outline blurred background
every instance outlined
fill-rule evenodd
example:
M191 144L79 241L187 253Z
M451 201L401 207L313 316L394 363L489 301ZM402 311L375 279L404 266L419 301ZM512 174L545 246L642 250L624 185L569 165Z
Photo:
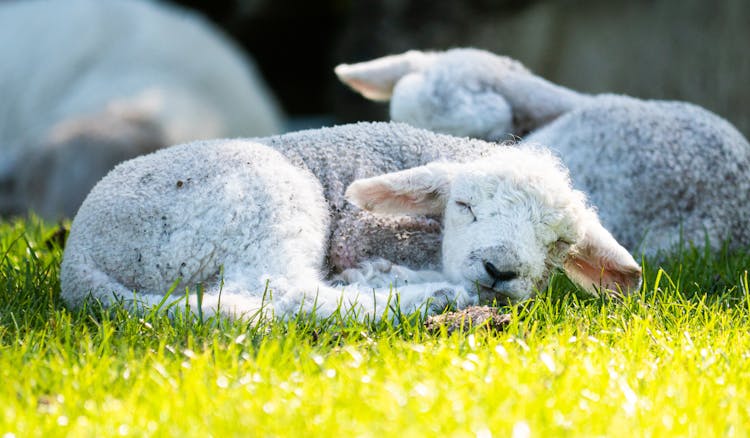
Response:
M33 211L49 219L72 217L92 186L118 162L167 146L197 139L265 136L281 132L363 120L388 120L388 104L369 102L338 81L332 70L340 63L354 63L414 49L435 50L472 46L516 58L537 74L559 84L587 93L622 93L646 99L674 99L696 103L724 117L750 138L750 55L750 0L229 0L154 0L132 1L72 0L0 0L0 79L0 218Z
M687 100L703 106L732 121L746 136L750 135L750 1L744 0L389 0L229 0L223 1L173 0L181 5L201 11L253 56L288 117L307 123L387 119L387 105L368 102L338 83L331 69L339 63L361 61L410 49L443 49L460 46L473 46L514 57L541 76L568 87L590 93L615 92L646 98Z

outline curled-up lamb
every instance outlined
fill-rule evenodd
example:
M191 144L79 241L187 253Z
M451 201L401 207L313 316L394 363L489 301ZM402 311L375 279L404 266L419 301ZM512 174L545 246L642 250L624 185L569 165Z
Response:
M634 251L652 254L662 249L671 250L683 241L702 246L708 237L711 247L718 247L727 239L735 246L750 245L750 144L727 120L697 106L682 102L642 100L620 95L588 95L561 87L535 75L515 60L476 49L454 49L443 52L408 52L358 64L337 66L336 72L341 80L370 99L390 101L391 119L440 132L494 141L528 133L523 142L543 143L560 156L570 171L574 187L584 191L597 208L603 223L624 246Z
M450 301L459 307L494 300L523 300L545 286L550 272L559 267L587 290L632 291L640 282L640 267L600 224L594 211L585 204L585 195L571 188L567 172L555 157L541 147L512 148L432 133L403 125L382 123L341 126L262 139L197 142L172 147L122 163L99 182L85 200L73 222L61 269L62 298L72 306L80 305L90 294L108 306L118 299L130 305L159 303L174 281L180 279L179 290L203 288L203 312L249 317L274 315L280 318L304 311L325 317L340 307L362 316L381 317L389 302L391 285L396 285L400 299L390 301L404 312L441 309ZM399 252L384 245L342 247L383 224L350 208L343 208L344 197L365 210L384 215L430 215L443 220L442 256L438 271L426 269L438 256L440 247L427 245L426 252ZM338 267L329 264L346 259L361 267L346 268L334 279L356 281L339 287L324 278ZM381 240L389 243L405 222L398 218L380 229ZM411 235L401 247L422 240L424 235ZM348 235L349 240L334 242L335 235ZM197 310L197 295L190 296L190 305ZM331 256L343 250L350 259ZM399 256L409 259L398 264Z
M118 162L170 145L200 139L278 134L281 130L280 111L253 64L234 45L206 20L183 9L158 2L103 0L13 0L0 2L0 144L0 215L24 214L30 209L48 219L73 216L85 196L99 179Z

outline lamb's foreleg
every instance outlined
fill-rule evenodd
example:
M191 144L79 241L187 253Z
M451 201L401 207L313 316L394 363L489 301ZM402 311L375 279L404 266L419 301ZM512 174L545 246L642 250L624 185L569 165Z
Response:
M380 258L361 262L357 268L347 269L332 278L333 281L337 283L349 284L356 283L365 286L380 288L387 287L398 287L413 284L445 281L445 277L441 272L430 270L414 270L401 265L395 264L385 259Z
M385 259L376 259L361 263L359 267L348 269L333 278L333 282L360 289L363 288L372 290L375 295L379 294L382 303L389 292L393 304L397 298L402 312L412 312L416 310L425 310L429 313L439 312L449 305L455 305L461 308L476 302L476 296L469 293L461 286L447 282L444 276L441 272L429 270L414 270L401 265L396 265Z

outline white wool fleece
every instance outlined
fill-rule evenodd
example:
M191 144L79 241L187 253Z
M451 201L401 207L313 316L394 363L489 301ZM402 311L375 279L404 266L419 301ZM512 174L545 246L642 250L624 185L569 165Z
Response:
M300 312L327 316L340 306L361 316L380 317L390 304L405 312L441 310L448 302L460 307L481 301L525 299L544 286L551 271L560 267L586 289L631 290L639 285L641 270L629 254L604 230L582 194L572 190L565 168L547 151L540 148L514 148L440 135L396 124L379 123L342 126L255 140L220 140L175 146L120 164L91 191L73 222L61 269L62 298L77 307L90 295L108 306L120 299L132 308L158 303L176 280L178 291L204 289L203 311L237 317L271 316L284 317ZM421 242L434 242L428 230L417 231L400 220L382 222L383 215L429 215L444 222L443 257L436 270L430 262L440 253L439 246L422 246ZM339 266L345 285L337 286L324 277L336 272L333 254L340 250L339 243L353 246L353 266ZM372 212L365 215L342 203L345 192L350 201ZM379 163L381 170L359 168L360 162ZM190 296L191 309L198 310L196 293ZM390 159L393 150L403 151L399 161ZM391 286L397 286L399 300L391 296ZM391 249L392 240L407 249ZM445 161L454 149L463 152ZM379 230L371 236L361 230ZM360 239L371 244L362 248Z
M121 299L131 308L159 303L175 280L180 280L176 299L189 287L191 308L197 312L197 288L203 288L203 309L206 314L220 312L228 316L252 318L262 311L264 316L284 317L300 311L329 316L341 305L344 312L351 309L361 316L378 316L384 312L389 302L390 288L379 290L350 284L348 293L342 296L342 288L331 287L320 280L327 244L329 215L320 184L309 172L294 166L272 149L252 142L231 140L209 143L198 142L171 148L123 163L98 184L86 199L72 225L61 269L62 296L69 305L80 306L89 295L108 305ZM468 300L463 289L451 289L449 297L445 281L403 289L401 305L404 312L419 310L436 291L442 300Z

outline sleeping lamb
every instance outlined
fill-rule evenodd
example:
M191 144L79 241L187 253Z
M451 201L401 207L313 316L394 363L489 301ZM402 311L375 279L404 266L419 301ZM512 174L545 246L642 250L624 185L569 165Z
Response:
M0 215L23 214L30 209L49 219L73 215L85 196L99 179L118 162L168 145L206 138L277 134L281 129L279 110L254 67L233 44L204 19L179 8L152 1L80 0L16 0L0 2L0 141Z
M620 95L586 95L551 83L533 74L517 61L476 49L456 49L443 52L412 51L357 64L337 66L336 72L341 80L370 99L390 100L391 119L440 132L495 141L530 132L523 142L545 144L559 155L570 171L574 187L584 191L598 210L604 225L628 249L652 254L661 249L672 249L682 242L691 242L700 246L708 240L714 249L728 239L735 246L750 245L750 146L745 138L727 121L697 106L681 102L642 100Z
M401 311L413 311L431 303L434 310L451 301L461 307L481 301L525 299L544 286L552 269L561 268L586 290L631 290L640 283L640 267L602 226L582 193L572 189L567 173L558 160L540 146L515 148L437 134L399 124L365 123L302 132L261 139L196 142L172 147L122 163L97 184L85 200L73 222L61 269L62 299L77 307L90 295L107 305L119 300L133 307L159 303L175 280L180 280L178 290L203 288L203 312L237 316L287 316L302 311L324 316L340 309L379 318L387 306L391 283L398 288ZM439 257L438 233L428 216L443 218L442 259L439 272L430 269ZM335 278L354 282L342 286L330 281L330 274L343 270ZM416 215L412 221L402 217L382 218L376 215ZM345 204L345 197L366 211L360 212ZM193 293L189 304L197 311L198 297ZM362 246L360 239L374 244Z

